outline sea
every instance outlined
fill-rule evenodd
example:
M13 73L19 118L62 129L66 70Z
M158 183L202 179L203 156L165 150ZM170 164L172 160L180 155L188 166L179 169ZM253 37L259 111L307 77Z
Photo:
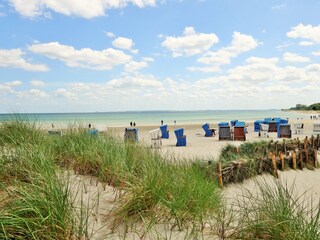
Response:
M308 118L308 115L300 113L275 109L269 110L220 110L174 111L137 111L115 112L97 112L75 113L40 113L0 114L0 122L12 120L18 118L25 121L29 121L38 123L48 127L52 125L57 126L64 126L72 124L80 124L87 127L89 123L93 126L118 127L129 126L131 122L136 124L136 126L160 125L162 120L164 124L173 125L175 122L177 125L192 124L217 123L223 121L227 122L233 120L246 121L253 122L253 121L271 117L276 117L292 119L297 119Z

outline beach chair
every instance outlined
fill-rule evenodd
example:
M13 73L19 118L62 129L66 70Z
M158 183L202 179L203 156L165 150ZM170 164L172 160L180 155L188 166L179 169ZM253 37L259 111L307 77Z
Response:
M55 135L62 136L62 131L60 130L48 130L48 134L51 135Z
M260 124L264 124L267 123L263 120L256 120L254 123L254 132L260 132Z
M266 138L270 137L269 136L268 133L269 125L267 124L260 123L262 124L260 124L259 137Z
M238 122L240 121L236 122L234 127L233 128L233 140L236 141L246 141L246 131L245 122Z
M302 123L296 123L295 122L294 127L295 134L303 134L304 124Z
M180 146L186 146L186 136L184 134L184 130L183 128L179 128L179 129L174 130L175 136L176 134L177 141L176 145L177 147Z
M97 136L99 131L96 129L89 129L87 132L87 134L90 134L92 136Z
M219 141L222 140L232 140L232 136L231 129L228 122L221 122L218 124L219 130Z
M278 138L291 138L291 128L290 124L281 124L280 123L279 128L277 132Z
M207 123L203 125L202 126L203 130L204 128L205 133L205 137L210 137L215 136L215 129L211 129L208 123Z
M125 128L124 140L128 142L138 142L138 129L136 128Z
M277 132L278 128L278 125L281 123L276 121L271 121L268 123L269 127L268 132Z
M160 126L161 134L161 138L163 138L168 139L169 137L169 130L167 130L168 125L162 125Z
M149 133L151 140L151 148L153 148L157 149L161 148L162 144L161 136L161 132L159 128L149 131Z
M316 122L318 123L313 123L313 134L320 134L320 122Z

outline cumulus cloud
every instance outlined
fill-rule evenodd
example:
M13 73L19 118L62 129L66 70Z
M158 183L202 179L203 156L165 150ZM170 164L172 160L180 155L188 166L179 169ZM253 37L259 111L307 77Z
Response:
M314 51L311 53L315 56L320 56L320 51Z
M0 67L5 67L18 68L23 69L27 71L41 71L39 72L47 71L49 70L47 66L43 64L33 64L24 59L24 57L25 53L20 49L0 49Z
M308 41L303 41L299 42L299 45L302 46L310 46L314 45L314 42Z
M117 48L128 50L132 48L134 44L132 39L121 37L119 37L115 39L112 43L113 46Z
M305 25L301 23L296 26L290 29L292 30L286 33L289 38L293 38L295 39L300 38L305 39L312 42L316 43L320 43L320 25L316 26L309 25Z
M129 88L133 87L138 88L154 88L161 87L162 83L152 75L144 75L138 74L136 75L132 75L121 78L114 79L108 82L106 86L110 88Z
M301 63L308 62L311 60L307 57L304 57L294 53L287 52L283 54L283 59L287 62L292 62Z
M218 37L213 33L208 34L202 33L196 33L193 27L185 27L183 36L177 37L169 36L165 38L161 45L171 51L173 57L186 56L191 56L195 55L200 54L210 49L214 44L219 42Z
M78 1L70 0L28 0L28 3L26 4L25 0L10 0L11 4L17 12L24 16L29 17L35 17L43 15L46 15L49 10L65 15L70 16L72 15L86 18L88 19L105 15L107 9L116 8L123 8L130 4L137 6L141 8L148 6L156 6L156 0L89 0L76 0Z
M5 84L10 87L12 87L21 86L22 84L22 82L18 80L14 80L16 81L6 82Z
M236 57L242 53L249 51L257 47L258 43L252 36L243 34L239 32L234 32L230 46L222 48L215 52L210 51L205 53L199 58L198 58L197 62L208 65L212 65L209 67L189 68L189 70L197 70L205 72L209 72L210 71L214 72L219 70L221 65L230 64L232 58Z
M42 55L47 57L51 59L56 59L64 62L67 66L71 67L75 67L86 68L96 70L110 70L115 66L125 64L131 60L131 56L128 55L121 51L110 48L100 51L94 50L89 48L77 49L71 46L61 44L57 42L49 42L51 43L37 44L33 44L27 48L34 53Z
M43 87L45 83L43 81L37 80L33 80L29 83L33 86L36 87Z

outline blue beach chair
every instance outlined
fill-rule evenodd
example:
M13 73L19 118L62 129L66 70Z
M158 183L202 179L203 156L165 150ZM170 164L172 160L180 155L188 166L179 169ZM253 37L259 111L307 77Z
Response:
M168 139L169 137L169 130L167 130L168 125L162 125L161 127L160 125L161 134L161 138L163 138Z
M179 128L179 129L174 130L175 136L176 134L177 141L176 146L186 146L186 136L184 134L184 130L183 128Z
M99 135L98 134L98 130L96 129L90 129L86 132L89 134L93 136Z
M232 120L230 121L231 127L233 127L237 124L235 123L238 122L238 120Z
M204 128L205 133L205 137L211 137L215 135L215 129L211 129L208 123L207 123L203 125L202 126L203 130Z

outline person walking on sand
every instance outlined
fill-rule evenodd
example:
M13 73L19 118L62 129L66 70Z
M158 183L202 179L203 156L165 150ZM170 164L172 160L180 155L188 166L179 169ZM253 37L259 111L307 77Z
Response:
M131 128L133 124L132 123L131 121L130 124Z
M134 128L136 125L135 121L133 124Z
M163 120L161 120L161 125L163 125Z
M89 123L88 127L91 128L91 123Z

